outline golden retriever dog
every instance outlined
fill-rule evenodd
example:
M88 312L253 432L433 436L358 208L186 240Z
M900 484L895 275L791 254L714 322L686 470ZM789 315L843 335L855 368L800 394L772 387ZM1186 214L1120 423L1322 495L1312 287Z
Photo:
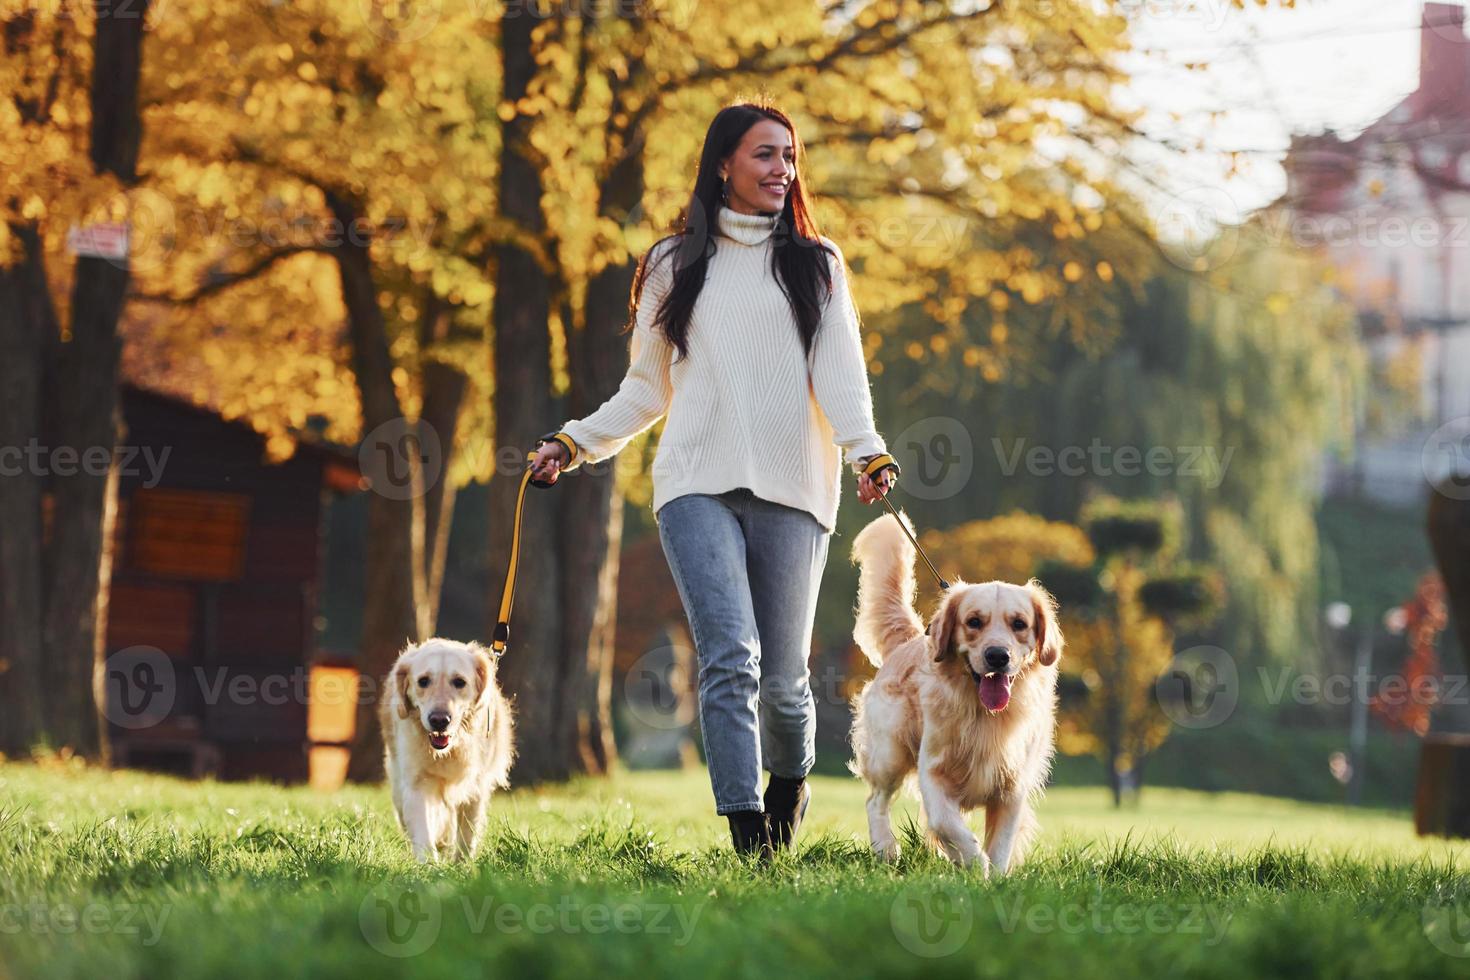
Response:
M986 873L1003 873L1017 861L1036 829L1031 800L1042 791L1054 754L1057 668L1064 641L1057 622L1055 600L1034 578L1022 586L998 581L975 584L955 580L941 598L927 633L915 610L914 548L892 515L885 514L860 531L852 543L852 560L860 566L859 593L854 639L879 671L854 700L853 771L868 784L867 809L872 846L883 860L896 860L900 847L891 827L890 806L895 793L914 775L929 833L949 859L965 867L979 862ZM967 813L982 806L986 809L984 848L967 824Z
M492 790L506 787L514 750L512 709L496 683L496 660L481 645L436 638L405 648L389 673L379 708L385 750L385 763L399 826L409 838L417 861L435 861L442 853L463 860L473 857L483 826Z

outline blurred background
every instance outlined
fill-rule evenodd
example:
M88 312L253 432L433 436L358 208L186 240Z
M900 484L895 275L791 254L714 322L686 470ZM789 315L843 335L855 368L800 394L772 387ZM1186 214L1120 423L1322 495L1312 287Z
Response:
M52 752L190 775L336 784L381 778L376 681L409 638L489 639L500 603L525 458L540 434L591 412L617 389L629 362L625 324L636 261L687 205L705 126L723 104L769 100L795 119L818 227L844 249L863 326L877 424L905 473L894 493L943 575L973 581L1036 575L1060 598L1066 636L1058 783L1107 785L1121 807L1155 784L1409 809L1425 832L1470 834L1470 701L1461 636L1470 612L1470 41L1458 3L1109 0L775 2L765 0L204 2L0 3L0 749L14 759ZM692 642L655 532L649 471L661 423L609 460L527 493L513 628L500 679L518 701L521 786L629 768L699 765ZM819 713L818 771L844 772L849 700L871 672L852 644L850 538L883 510L862 507L847 484L824 583L811 662ZM921 612L933 610L936 583L920 568Z

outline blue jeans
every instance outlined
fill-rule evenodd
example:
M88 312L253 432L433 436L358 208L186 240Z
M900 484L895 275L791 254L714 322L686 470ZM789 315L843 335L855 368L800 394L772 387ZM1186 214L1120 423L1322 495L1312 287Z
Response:
M662 545L688 618L698 657L700 725L718 814L763 810L761 769L786 778L804 778L814 764L815 706L810 687L808 664L817 596L827 557L830 533L808 512L758 498L749 489L739 488L719 494L689 494L669 500L656 514Z

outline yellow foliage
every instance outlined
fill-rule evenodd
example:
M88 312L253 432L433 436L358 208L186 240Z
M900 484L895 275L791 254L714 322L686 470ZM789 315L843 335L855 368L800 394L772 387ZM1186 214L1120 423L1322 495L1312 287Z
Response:
M943 530L929 530L920 535L919 543L941 567L966 580L976 582L996 579L1022 583L1033 575L1041 563L1052 560L1075 564L1090 564L1095 556L1092 547L1082 529L1064 522L1053 522L1020 510L1000 517L969 522Z
M1093 754L1107 763L1110 743L1116 743L1118 771L1126 771L1164 742L1170 733L1171 721L1155 702L1155 683L1173 659L1173 633L1163 621L1147 614L1137 596L1145 577L1141 570L1124 562L1113 562L1105 579L1108 610L1099 615L1079 614L1064 607L1059 611L1067 644L1062 669L1081 678L1088 688L1088 696L1079 706L1063 712L1059 720L1058 749L1069 754Z
M147 112L140 166L147 186L128 194L93 173L86 152L92 23L89 4L0 6L0 17L34 11L34 34L0 70L0 209L42 228L49 256L61 260L67 228L82 215L156 215L133 273L138 292L179 296L281 249L311 247L334 228L326 192L355 201L372 236L371 254L405 405L415 405L418 366L429 356L450 358L473 378L472 401L492 391L486 344L420 351L413 317L426 290L454 305L457 321L483 331L495 296L487 256L510 240L534 252L576 330L586 322L587 283L598 271L633 259L669 229L686 200L704 126L719 107L736 95L778 92L809 148L801 164L821 229L845 250L857 305L868 319L916 306L930 315L869 350L878 376L883 357L923 359L936 372L964 370L994 380L1034 334L1005 324L1013 293L1029 306L1056 304L1058 319L1080 338L1096 335L1108 308L1107 283L1137 276L1147 251L1127 248L1103 215L1123 193L1066 162L1039 161L1035 140L1074 131L1078 108L1095 138L1122 134L1132 120L1108 98L1130 44L1126 19L1085 0L1054 0L1044 18L1022 4L942 5L893 0L864 3L847 22L816 4L745 0L739 11L672 0L644 18L545 18L534 25L534 76L523 98L508 98L501 85L497 5L472 0L210 4L200 0L172 0L149 24L140 95ZM344 368L340 282L329 260L305 255L276 263L256 281L176 312L150 309L143 318L165 323L192 391L205 364L212 395L282 433L307 414L327 413L339 435L358 424ZM544 229L505 220L497 194L505 122L527 122L529 150L539 171ZM643 199L634 210L605 206L603 182L627 152L641 153ZM55 84L49 119L26 120L17 108ZM1043 254L1011 242L1037 241L1037 229L1056 231L1055 251ZM13 261L14 237L0 232L0 262ZM490 426L488 410L477 404L467 425ZM1056 51L1067 51L1070 68L1057 72ZM887 43L899 30L916 32L903 44ZM282 358L301 360L277 378ZM243 357L250 345L272 357Z

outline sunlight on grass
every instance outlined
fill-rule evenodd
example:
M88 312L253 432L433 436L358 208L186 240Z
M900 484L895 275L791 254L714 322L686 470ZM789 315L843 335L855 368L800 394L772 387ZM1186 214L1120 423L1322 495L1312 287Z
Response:
M862 786L855 780L819 777L800 849L762 870L733 854L703 771L635 773L497 796L482 853L472 865L418 866L394 823L385 787L354 787L335 794L257 784L202 783L73 767L0 766L0 978L38 975L87 977L372 976L399 965L423 975L754 977L850 972L872 975L974 975L981 961L1000 974L1092 976L1103 962L1111 974L1446 976L1470 962L1467 844L1415 839L1406 813L1359 811L1243 795L1147 789L1138 809L1115 810L1099 789L1056 789L1045 800L1041 844L1028 862L1007 878L952 867L926 846L908 800L897 817L904 853L896 865L880 864L867 847Z
M1146 788L1138 805L1115 809L1104 789L1064 787L1050 790L1039 806L1042 850L1064 841L1129 839L1140 842L1171 841L1194 846L1234 848L1269 844L1307 848L1320 853L1432 858L1465 862L1470 855L1470 843L1415 836L1410 813L1305 803L1255 795ZM247 825L275 815L353 812L395 834L386 788L350 787L332 794L246 783L186 782L148 774L59 767L47 769L0 765L0 796L53 824L94 820L100 811L110 816L147 816L179 826ZM701 770L619 773L608 779L581 779L564 786L527 789L495 796L491 810L492 826L544 839L573 839L592 822L616 826L636 823L678 850L694 850L729 844L726 822L715 815L707 774ZM813 800L804 829L807 837L830 836L866 844L865 789L856 779L812 777ZM917 799L904 795L895 804L895 822L919 819Z

